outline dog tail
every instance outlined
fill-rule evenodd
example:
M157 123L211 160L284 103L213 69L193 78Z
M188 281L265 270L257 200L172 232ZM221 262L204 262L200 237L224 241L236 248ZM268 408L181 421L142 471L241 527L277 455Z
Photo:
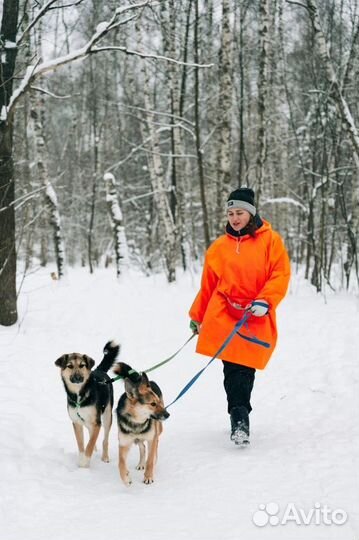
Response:
M120 362L115 364L113 368L113 372L118 375L119 375L123 378L129 378L132 382L136 383L140 381L141 377L140 373L139 373L134 370L128 365L122 362Z
M114 341L109 341L104 348L104 355L102 360L96 368L98 370L107 373L112 366L117 357L120 350L120 345Z

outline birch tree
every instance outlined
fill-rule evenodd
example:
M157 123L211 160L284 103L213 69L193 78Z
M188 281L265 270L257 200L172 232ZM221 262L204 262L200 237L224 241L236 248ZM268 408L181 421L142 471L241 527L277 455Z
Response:
M163 249L167 278L169 283L175 281L176 275L176 228L169 201L169 190L165 180L164 168L162 162L159 134L155 127L154 105L151 99L149 67L144 60L142 63L143 91L144 107L146 114L145 118L146 122L141 124L143 140L147 139L148 132L149 145L148 162L151 184L158 213L160 229L159 233L162 240ZM142 33L143 29L141 27L138 34L142 43L143 39Z
M203 230L205 246L208 247L210 243L210 231L208 210L205 185L204 172L203 151L201 147L201 127L200 104L200 83L199 79L200 75L200 70L198 66L199 60L199 48L200 50L199 35L200 20L199 13L199 0L194 0L195 2L194 41L193 45L194 51L194 59L196 66L194 69L194 106L195 128L195 143L197 159L198 172L200 195L202 211Z
M61 278L65 272L65 252L62 228L58 199L53 186L50 180L48 168L48 158L46 137L45 130L45 102L44 96L42 93L36 101L33 97L31 101L33 105L31 115L34 123L35 145L35 156L38 179L44 188L45 198L49 216L49 220L52 228L53 234L55 257L58 277Z
M339 116L348 134L352 149L354 162L356 169L356 173L352 188L352 208L351 217L349 221L348 235L350 248L347 264L349 271L353 263L355 264L356 274L359 283L359 269L357 249L357 240L359 229L359 134L346 100L342 93L341 86L338 80L334 69L325 37L323 32L316 2L315 0L307 0L307 6L314 34L315 41L318 53L324 67L330 90L330 95L337 107Z
M106 199L107 205L112 227L115 252L117 277L120 277L124 270L129 267L129 257L128 248L123 219L123 215L119 204L116 187L116 181L114 175L111 173L105 173L104 178L106 189Z
M233 9L232 4L230 0L222 0L222 21L221 40L219 62L219 97L217 111L217 126L218 136L217 159L217 179L218 185L217 190L218 198L217 215L218 231L221 232L223 228L223 210L225 207L225 203L231 188L231 132L232 100L233 89L232 80L232 63L233 55L232 47L233 39L233 25L230 20Z
M15 108L21 98L38 78L76 60L82 59L94 53L103 52L106 48L96 47L97 43L112 30L123 24L127 23L130 19L122 18L132 11L148 5L148 1L116 9L108 22L101 23L87 43L69 54L27 66L26 71L14 93L13 90L13 78L16 65L16 56L18 47L26 37L31 30L55 3L55 0L50 0L43 6L39 10L20 37L17 37L18 27L19 0L4 0L1 33L3 43L2 66L0 78L0 206L0 300L2 307L0 315L0 325L10 325L15 323L17 319L15 222L15 191L13 161L12 153L13 145L12 137Z
M259 49L260 53L259 60L258 91L258 121L259 125L258 130L258 146L256 182L257 180L256 193L257 203L260 201L265 177L265 167L267 156L267 118L268 114L267 110L268 96L268 72L269 50L269 33L270 29L269 0L260 0L260 15L259 28L260 40Z

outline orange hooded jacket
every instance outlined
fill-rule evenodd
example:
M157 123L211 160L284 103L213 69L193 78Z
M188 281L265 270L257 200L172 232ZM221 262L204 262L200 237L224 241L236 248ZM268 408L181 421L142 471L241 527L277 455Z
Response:
M258 369L264 369L276 345L277 331L275 309L286 293L290 276L290 263L284 244L279 234L273 230L268 222L262 219L263 225L257 229L255 237L248 235L236 238L227 233L214 241L207 251L202 276L201 287L189 312L191 319L201 324L196 350L198 353L212 357L217 351L233 329L237 320L229 313L226 297L244 307L255 299L262 299L269 303L269 314L262 317L251 316L240 332L248 336L254 335L259 339L269 343L271 348L265 348L235 335L219 357L224 360Z

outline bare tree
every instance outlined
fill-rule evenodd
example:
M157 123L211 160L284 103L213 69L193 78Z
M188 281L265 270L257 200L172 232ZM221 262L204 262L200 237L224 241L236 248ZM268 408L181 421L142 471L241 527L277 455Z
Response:
M209 219L207 205L204 174L203 152L201 146L201 133L200 102L199 104L200 96L199 68L195 66L194 73L194 105L195 127L195 138L199 180L201 204L203 217L203 229L205 245L208 247L210 243L210 234ZM197 65L199 61L199 49L200 45L199 40L199 29L200 25L199 8L199 0L195 0L195 10L194 33L194 60Z
M260 0L260 28L259 32L260 36L260 46L258 86L258 115L259 119L258 136L257 174L256 175L257 187L256 192L257 202L259 202L261 197L265 175L265 168L267 157L267 118L268 88L269 84L268 77L269 49L270 16L269 15L269 0Z
M233 22L231 25L231 14L234 10L230 0L222 0L222 22L221 41L219 61L219 94L217 112L217 127L218 135L217 158L217 213L218 225L216 229L222 233L223 210L225 202L231 187L231 135L233 91L232 78L232 74L233 52L232 48L233 38Z
M0 307L0 325L13 325L17 319L16 290L16 257L15 234L15 211L14 207L15 195L15 189L14 168L12 151L13 145L13 125L14 119L13 114L8 114L7 109L13 93L13 77L15 69L17 50L16 41L19 7L19 0L4 0L1 28L1 48L2 46L0 73Z
M342 93L341 86L337 78L332 62L325 36L324 36L316 2L316 0L307 0L307 6L311 21L318 53L324 67L330 90L330 95L336 105L341 121L348 133L352 148L353 156L356 168L356 175L352 191L352 210L350 219L348 225L348 232L350 247L346 264L349 274L352 265L354 262L358 283L359 281L359 268L357 248L357 240L359 229L359 134L352 115L346 100Z
M31 112L31 116L34 122L35 145L35 156L38 179L43 186L51 225L52 226L57 270L57 274L60 279L65 273L65 252L62 228L58 199L50 178L48 166L47 138L45 132L45 102L44 94L40 94L37 100L31 99L33 106Z
M116 181L114 175L111 173L105 173L104 178L106 189L106 200L109 214L111 221L113 233L116 259L116 266L117 278L123 273L123 270L129 267L129 258L127 242L123 220L123 215L119 204L116 187Z
M31 30L50 9L56 0L49 0L37 13L19 38L17 39L19 6L19 0L4 0L1 32L4 53L1 58L6 61L2 64L0 85L0 215L0 298L2 307L0 317L0 324L7 325L13 324L17 321L16 292L16 257L15 234L15 191L13 161L12 153L13 147L13 127L15 108L20 99L29 89L36 79L62 66L87 56L108 49L95 46L97 42L114 29L121 25L126 23L128 19L121 19L124 14L148 5L148 1L116 9L109 22L100 24L91 38L84 46L68 54L49 61L42 62L27 66L25 74L15 92L13 92L13 77L15 69L17 47L26 37Z

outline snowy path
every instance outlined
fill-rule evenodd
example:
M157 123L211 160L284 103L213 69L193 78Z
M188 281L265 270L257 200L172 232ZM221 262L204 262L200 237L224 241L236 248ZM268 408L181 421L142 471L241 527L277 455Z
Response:
M133 471L133 485L127 489L120 483L117 470L116 426L112 429L110 450L111 464L103 464L95 454L90 470L78 469L72 428L66 412L65 397L55 359L65 352L85 352L99 361L103 345L109 338L116 337L122 342L121 360L143 370L172 353L189 336L187 311L196 291L199 278L183 277L177 285L168 286L161 276L156 278L131 277L119 286L110 271L99 271L92 277L82 270L72 271L65 283L51 282L48 271L40 271L26 280L21 300L22 322L17 328L0 328L0 399L2 405L0 455L1 470L0 501L0 540L71 540L97 540L111 538L127 540L252 540L280 539L301 540L357 540L359 532L359 365L358 299L344 293L329 296L326 303L304 283L294 280L290 293L279 309L280 341L267 371L257 373L253 402L251 447L241 451L229 442L229 429L220 362L213 363L186 396L173 406L161 440L155 484L148 486L141 483L142 472ZM192 341L174 361L153 374L168 403L207 359L193 354L194 345ZM309 525L292 522L275 524L291 503L306 513L317 511ZM274 525L256 526L251 519L261 504L276 503L280 509L272 518ZM345 524L324 524L320 513L326 504L331 510L342 509L349 515ZM137 462L137 452L135 448L130 455L131 468ZM115 398L123 392L123 385L119 381L115 387Z

